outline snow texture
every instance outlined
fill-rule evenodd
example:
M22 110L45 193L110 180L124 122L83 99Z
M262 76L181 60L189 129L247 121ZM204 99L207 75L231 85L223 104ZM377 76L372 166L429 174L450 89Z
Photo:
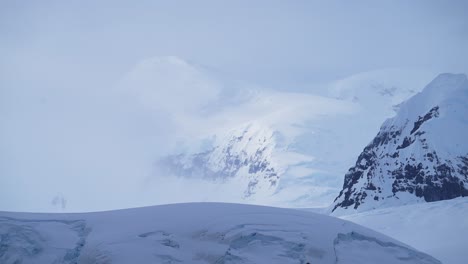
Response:
M397 239L437 258L446 264L464 264L468 258L468 253L465 246L468 245L468 197L462 197L454 199L428 203L391 207L342 216L341 218L367 227Z
M245 182L244 185L246 186L243 197L248 197L254 194L262 191L272 193L277 185L281 168L276 164L272 154L276 144L272 130L257 123L249 123L243 129L232 131L223 138L219 140L215 147L204 152L190 155L181 154L167 157L159 161L159 165L167 169L169 174L175 174L180 176L200 178L221 182L234 178L238 181Z
M245 205L212 203L194 203L159 206L97 213L61 214L0 213L0 262L5 264L22 263L80 263L267 263L364 263L440 263L439 261L391 238L355 224L332 217L297 210Z

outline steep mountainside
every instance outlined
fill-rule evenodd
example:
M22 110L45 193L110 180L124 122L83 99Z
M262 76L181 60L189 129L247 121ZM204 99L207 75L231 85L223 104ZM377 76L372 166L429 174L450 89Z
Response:
M165 168L170 174L174 174L178 176L200 178L221 182L236 178L236 180L246 183L244 197L248 197L260 191L273 191L277 185L279 179L280 167L275 163L272 153L276 145L276 141L273 134L273 131L256 123L251 123L240 129L232 131L227 135L219 140L215 140L214 146L204 152L192 154L182 154L169 156L159 161L159 164Z
M468 81L466 76L462 74L441 74L429 84L419 93L400 105L396 116L386 121L382 126L378 134L359 156L355 166L351 168L345 176L343 188L339 195L334 202L332 210L339 211L350 208L360 211L379 207L426 201L427 202L450 199L461 196L468 196L468 143L466 139L468 132Z

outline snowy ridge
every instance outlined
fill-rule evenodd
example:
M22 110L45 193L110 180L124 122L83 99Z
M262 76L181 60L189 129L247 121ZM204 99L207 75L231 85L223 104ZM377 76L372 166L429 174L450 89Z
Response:
M343 189L335 200L332 210L344 213L344 209L351 208L359 211L388 206L427 201L428 202L449 199L461 196L468 196L468 145L465 137L468 133L468 81L465 75L441 74L434 80L420 93L401 104L396 116L384 122L378 134L359 156L355 166L346 174Z
M97 213L65 214L0 213L0 262L5 264L22 263L26 264L73 263L83 264L126 263L239 263L268 263L277 264L318 263L329 264L342 263L383 264L406 263L439 264L438 260L386 236L350 222L328 216L288 209L232 204L210 203L195 203L159 206Z

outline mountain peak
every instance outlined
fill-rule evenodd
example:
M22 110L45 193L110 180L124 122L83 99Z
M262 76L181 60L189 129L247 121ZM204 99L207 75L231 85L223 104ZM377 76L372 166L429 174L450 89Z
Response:
M445 99L451 97L457 96L457 92L460 91L468 92L468 80L467 75L463 74L441 73L425 87L421 93L427 95L431 95L431 97L435 97L439 96L439 99Z
M401 111L417 115L434 107L441 104L450 105L457 101L459 102L461 98L468 98L468 77L464 74L458 74L444 73L440 74L427 85L425 87L422 91L401 104L400 112Z
M457 74L451 73L441 73L432 81L427 85L430 86L435 86L443 84L459 84L468 81L466 74L462 73Z
M335 200L333 210L351 208L358 210L365 210L381 207L418 202L427 202L450 199L461 196L468 196L468 144L465 137L468 133L468 104L468 80L465 74L440 74L420 92L403 103L398 111L396 116L385 121L376 137L368 144L359 157L355 165L346 173L343 189Z

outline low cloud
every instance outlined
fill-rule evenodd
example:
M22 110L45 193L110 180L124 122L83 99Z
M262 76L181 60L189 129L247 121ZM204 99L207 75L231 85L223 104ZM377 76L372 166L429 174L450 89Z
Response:
M26 86L21 89L4 91L4 111L0 112L5 129L1 132L3 190L0 194L0 207L4 210L45 211L57 210L50 203L57 193L62 193L68 203L64 210L81 211L112 209L184 201L239 201L243 191L242 186L233 182L209 182L199 179L182 179L157 173L154 164L158 159L167 155L182 153L198 153L208 144L219 143L231 131L241 129L252 122L273 130L283 138L276 157L281 166L290 166L299 156L301 161L314 160L316 167L311 171L319 171L325 168L340 168L343 155L365 144L356 139L352 144L343 145L349 134L360 134L353 122L367 126L369 122L365 115L355 120L364 106L340 95L361 94L353 90L355 78L340 81L331 85L339 95L328 97L296 92L283 92L221 78L205 68L176 57L153 57L141 61L124 74L115 85L83 86L83 83L67 83L66 89ZM310 172L310 168L301 168L290 170ZM376 130L381 121L378 116L375 121ZM294 175L288 175L290 181L295 182ZM329 191L328 186L316 188ZM343 126L356 128L344 130ZM264 198L261 203L267 203L268 199Z

